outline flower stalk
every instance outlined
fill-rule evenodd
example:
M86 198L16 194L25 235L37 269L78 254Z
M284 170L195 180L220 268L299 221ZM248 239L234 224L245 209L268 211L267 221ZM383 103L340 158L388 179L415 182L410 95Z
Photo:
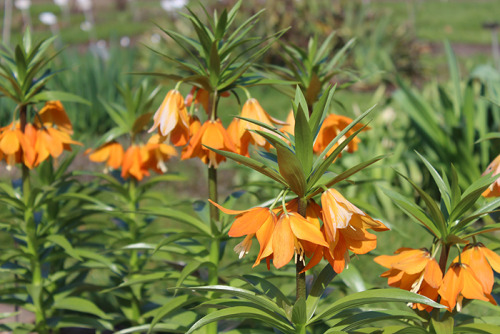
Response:
M301 298L306 301L306 279L305 272L302 272L305 266L304 261L299 258L296 263L296 300L299 300ZM307 199L304 197L300 197L298 203L298 212L302 217L306 218L307 203Z

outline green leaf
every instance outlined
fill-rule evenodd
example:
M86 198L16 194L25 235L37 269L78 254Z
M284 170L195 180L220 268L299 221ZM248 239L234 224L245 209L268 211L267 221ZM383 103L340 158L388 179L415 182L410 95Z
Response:
M190 304L197 303L203 299L199 297L193 297L189 295L182 295L169 300L169 301L162 306L156 309L154 317L152 321L148 330L148 334L152 332L157 323L169 314L176 311L180 308Z
M302 104L299 104L295 113L295 124L294 128L295 138L295 153L302 166L302 169L308 174L312 167L313 157L313 135L310 129L308 111L304 109ZM298 94L300 93L300 90L297 86Z
M427 168L431 174L436 184L437 185L441 195L441 199L445 204L448 211L449 212L451 212L452 208L451 198L450 194L451 190L449 188L445 183L439 174L435 169L430 163L430 162L417 152L416 153L424 163Z
M105 331L113 331L114 328L111 322L103 319L98 319L90 317L82 316L63 315L63 316L57 319L57 328L78 327L88 328L96 330Z
M329 284L337 274L333 269L331 265L327 264L316 278L313 284L306 303L307 309L307 319L310 320L314 314L316 310L321 297L323 293Z
M288 299L279 288L271 283L267 278L254 275L244 275L243 279L258 289L263 293L269 297L276 300L277 305L283 309L288 315L288 311L292 305Z
M419 303L429 305L435 308L444 308L445 306L441 305L426 297L405 290L389 288L391 289L380 289L368 290L349 295L338 300L329 306L319 314L313 317L309 322L310 324L320 320L326 320L342 311L358 307L362 305L387 302Z
M336 89L336 85L333 87L328 87L325 91L321 97L314 105L312 114L310 115L309 124L311 132L314 136L318 133L319 129L319 125L320 125L326 110L328 109L331 103L334 94Z
M72 102L85 104L89 106L91 106L90 102L76 95L70 93L59 91L44 91L37 94L33 97L33 100L39 102L55 100L58 100L64 102Z
M377 321L389 320L412 321L417 321L421 322L424 320L413 311L399 310L390 310L372 311L366 310L368 311L363 311L347 318L341 321L328 331L324 334L330 333L333 331L342 329L342 333L349 332L364 325L371 325Z
M209 261L201 262L190 259L192 260L183 268L177 281L175 287L180 287L184 281L189 275L197 270L201 267L205 266L207 267L211 267L216 266L211 262Z
M79 255L74 249L70 242L62 235L52 234L47 237L48 240L56 244L65 250L66 253L72 257L78 260L82 261L82 259Z
M300 328L304 327L307 321L307 313L306 300L303 298L299 298L295 303L293 307L292 314L292 321L295 326L295 327Z
M232 307L215 311L198 320L189 330L186 334L192 333L196 330L210 323L226 319L235 319L239 318L248 319L253 319L261 321L270 326L275 327L285 333L289 333L291 334L296 333L293 327L292 327L281 318L255 308L244 306L235 306L237 307Z
M56 300L53 307L56 309L70 310L79 312L92 314L97 316L103 319L111 319L105 312L100 309L91 301L87 299L78 297L70 297L72 296L57 300Z
M454 333L464 333L471 334L475 333L480 334L497 334L500 328L496 325L477 323L474 324L472 324L462 325L454 328L453 334Z
M433 318L431 318L431 325L435 332L435 334L446 334L453 333L454 321L453 317L449 316L444 320L439 321Z
M488 232L497 231L495 230L500 230L500 223L496 223L496 224L487 225L480 228L475 229L474 231L463 236L461 237L464 238L469 238L473 236Z
M205 225L202 221L182 211L170 208L162 207L146 207L141 210L141 213L150 214L162 217L170 218L176 220L180 223L185 223L201 232L207 236L211 236L211 232L209 226Z
M218 40L214 40L212 43L210 51L209 66L209 70L210 80L212 87L217 87L217 85L219 81L219 77L221 69L221 61L219 57L218 50Z

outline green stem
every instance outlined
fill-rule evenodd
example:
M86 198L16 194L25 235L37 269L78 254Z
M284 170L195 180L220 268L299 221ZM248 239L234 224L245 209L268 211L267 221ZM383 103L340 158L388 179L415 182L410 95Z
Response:
M303 261L298 260L296 263L296 300L303 298L305 301L307 297L306 292L306 279L305 272L302 272L305 266ZM298 207L298 213L305 218L306 218L307 203L307 199L304 197L299 198ZM305 327L304 332L305 334Z
M218 223L219 221L219 211L215 206L211 205L210 208L210 216L212 235L214 236L211 241L209 252L209 260L211 264L209 270L208 285L214 285L218 284L218 271L220 252L220 244ZM217 176L217 170L213 167L208 167L208 174L209 199L217 203L218 203ZM216 322L207 325L207 334L217 334L218 331ZM209 309L208 313L214 312L216 309ZM208 297L211 298L213 294L209 294Z
M444 275L446 271L446 266L448 259L450 249L450 245L448 244L443 244L440 256L439 263L440 268L443 274Z

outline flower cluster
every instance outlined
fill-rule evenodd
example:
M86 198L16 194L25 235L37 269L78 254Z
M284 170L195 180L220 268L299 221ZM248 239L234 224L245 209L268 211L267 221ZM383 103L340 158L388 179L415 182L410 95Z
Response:
M488 301L495 305L497 304L491 295L494 279L493 270L500 273L500 256L480 243L466 245L459 256L454 259L443 277L443 272L434 257L425 249L402 248L397 250L393 256L383 255L375 258L375 262L389 269L380 276L388 278L388 285L417 293L439 302L448 308L450 312L456 307L457 311L461 311L463 298ZM430 311L432 307L415 303L414 308Z
M254 265L258 264L265 258L269 269L270 259L276 268L281 268L295 258L295 262L300 261L305 262L306 257L310 259L303 271L310 269L320 262L322 258L326 259L337 273L341 273L349 262L349 251L358 254L364 254L376 248L377 237L366 230L384 231L389 229L379 221L373 219L344 198L336 189L328 189L321 195L321 206L313 200L308 200L305 218L298 213L298 199L293 200L287 203L284 207L275 209L262 207L258 207L242 211L229 210L213 202L223 213L237 215L228 235L234 237L247 236L234 250L242 256L248 252L252 243L252 238L256 236L260 246L260 250Z
M48 101L45 105L37 114L34 122L25 124L24 129L21 129L20 121L15 121L4 127L0 128L0 160L4 158L9 167L17 163L21 163L30 169L37 166L51 156L54 158L58 158L64 150L71 151L71 144L81 145L82 144L71 139L73 132L72 125L60 101Z

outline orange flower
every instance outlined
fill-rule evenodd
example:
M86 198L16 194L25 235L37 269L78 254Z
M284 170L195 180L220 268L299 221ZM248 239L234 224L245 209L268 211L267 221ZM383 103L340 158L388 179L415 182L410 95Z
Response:
M102 162L106 161L106 166L112 169L118 169L121 165L123 161L124 151L123 147L116 141L111 142L107 143L94 150L94 152L89 155L89 160L96 162ZM87 154L91 152L90 150L87 150Z
M385 255L379 256L374 259L375 262L389 269L380 276L383 277L388 277L388 284L391 286L414 292L436 301L438 296L438 290L441 285L443 276L442 272L437 262L426 249L422 249L400 248L394 253L398 255ZM422 304L414 304L411 306L415 309L431 311L432 307Z
M13 123L12 124L1 129L0 134L0 147L1 157L5 159L9 167L17 163L24 163L28 168L32 168L35 162L36 154L33 144L33 133L36 137L36 129L31 124L27 124L25 131L28 133L23 133L18 126Z
M54 128L50 127L46 127L38 130L36 134L36 139L35 150L37 154L35 165L36 166L45 160L49 157L49 155L55 158L59 157L62 154L63 150L71 151L71 147L70 144L82 145L81 143L72 140L70 136L67 132L63 132Z
M177 156L177 150L172 146L161 142L161 136L158 134L154 134L148 141L145 148L148 152L148 161L145 162L145 165L149 168L160 174L166 172L167 170L165 163L167 161L173 156Z
M149 151L140 146L136 145L131 145L126 151L123 158L122 170L121 174L122 178L126 179L130 176L134 177L136 180L141 181L144 176L149 176L150 174L147 167L145 163L149 158Z
M438 291L438 292L441 297L440 303L448 308L450 312L457 306L457 311L461 311L463 298L472 299L477 299L485 301L491 301L492 297L484 293L482 285L470 266L464 263L454 262L451 265L444 277L442 284Z
M461 259L462 264L467 264L475 275L482 287L483 292L489 299L492 304L496 305L495 301L491 296L491 294L494 282L494 275L493 270L500 273L500 256L494 252L485 247L481 242L475 245L470 244L466 245L461 254L460 259L458 256L454 259L453 263L457 263Z
M189 138L189 119L186 107L184 103L184 100L181 94L178 90L170 90L167 94L161 105L156 112L154 116L154 124L148 132L151 132L158 128L161 135L166 136L170 135L171 142L176 146L181 146L186 144Z
M295 253L295 262L300 261L304 261L305 251L303 240L319 246L328 246L320 230L315 224L310 222L295 212L287 212L281 214L277 222L272 235L273 264L278 269L289 263Z
M245 235L247 236L242 243L238 244L235 248L235 251L240 254L240 258L246 254L250 248L251 244L251 240L255 234L260 244L260 251L254 266L260 263L261 259L268 257L272 254L271 240L273 231L277 220L276 215L270 209L263 207L257 207L241 211L227 209L210 200L209 201L223 212L230 215L237 215L228 233L232 237L240 237Z
M263 137L256 133L249 130L258 130L272 133L272 132L263 127L253 123L245 121L238 123L237 138L248 146L248 142L269 150L271 146ZM274 124L285 125L285 123L272 117L264 111L257 100L251 97L243 106L241 113L241 117L257 120L270 126ZM252 140L247 142L242 139L246 133L249 133ZM243 147L241 147L242 152L248 149Z
M209 102L210 95L207 90L200 88L196 87L192 87L191 91L189 93L186 97L185 102L186 106L189 107L192 105L194 98L194 103L197 104L201 104L207 113L209 113L211 109L209 104L210 100ZM223 92L219 95L223 97L227 97L230 95L229 92Z
M252 137L249 131L245 131L241 136L239 133L240 124L242 120L238 118L234 118L232 122L229 125L227 130L228 134L232 140L235 145L235 152L241 155L249 157L249 153L248 148L252 141Z
M73 128L70 120L66 113L64 108L60 101L48 101L42 109L38 113L38 117L35 117L35 121L34 123L37 128L48 127L54 127L54 124L61 131L69 134L73 134Z
M326 117L318 133L313 149L315 153L321 153L339 133L349 125L352 121L352 119L341 115L331 114L327 117ZM347 149L349 153L351 153L357 150L357 146L360 141L361 140L356 137L347 144ZM364 125L357 123L354 127L347 131L344 137L347 138ZM330 150L327 154L327 156L332 153L335 149L345 138L341 138ZM369 127L365 127L363 131L370 129Z
M280 130L281 132L286 134L287 133L293 135L294 135L295 120L293 111L292 109L289 113L285 122L285 125L282 126Z
M191 139L187 147L184 148L181 157L182 160L197 157L210 167L212 166L216 168L218 167L219 163L226 160L224 156L217 154L204 146L207 146L215 149L234 152L236 149L231 139L222 125L221 121L218 119L215 121L206 121L195 135Z
M371 229L378 232L389 230L385 225L369 216L348 201L335 189L329 189L321 195L322 211L322 217L324 224L322 230L328 245L328 251L319 249L316 251L321 253L330 263L337 273L342 272L349 260L349 250L356 254L364 254L376 248L377 241L377 237L366 230ZM317 253L314 259L319 262L320 257ZM312 267L308 265L307 269Z
M482 196L487 197L499 197L500 195L500 175L499 176L494 183L492 183L482 194ZM486 169L483 175L493 172L493 176L500 174L500 156L499 154L490 164Z

